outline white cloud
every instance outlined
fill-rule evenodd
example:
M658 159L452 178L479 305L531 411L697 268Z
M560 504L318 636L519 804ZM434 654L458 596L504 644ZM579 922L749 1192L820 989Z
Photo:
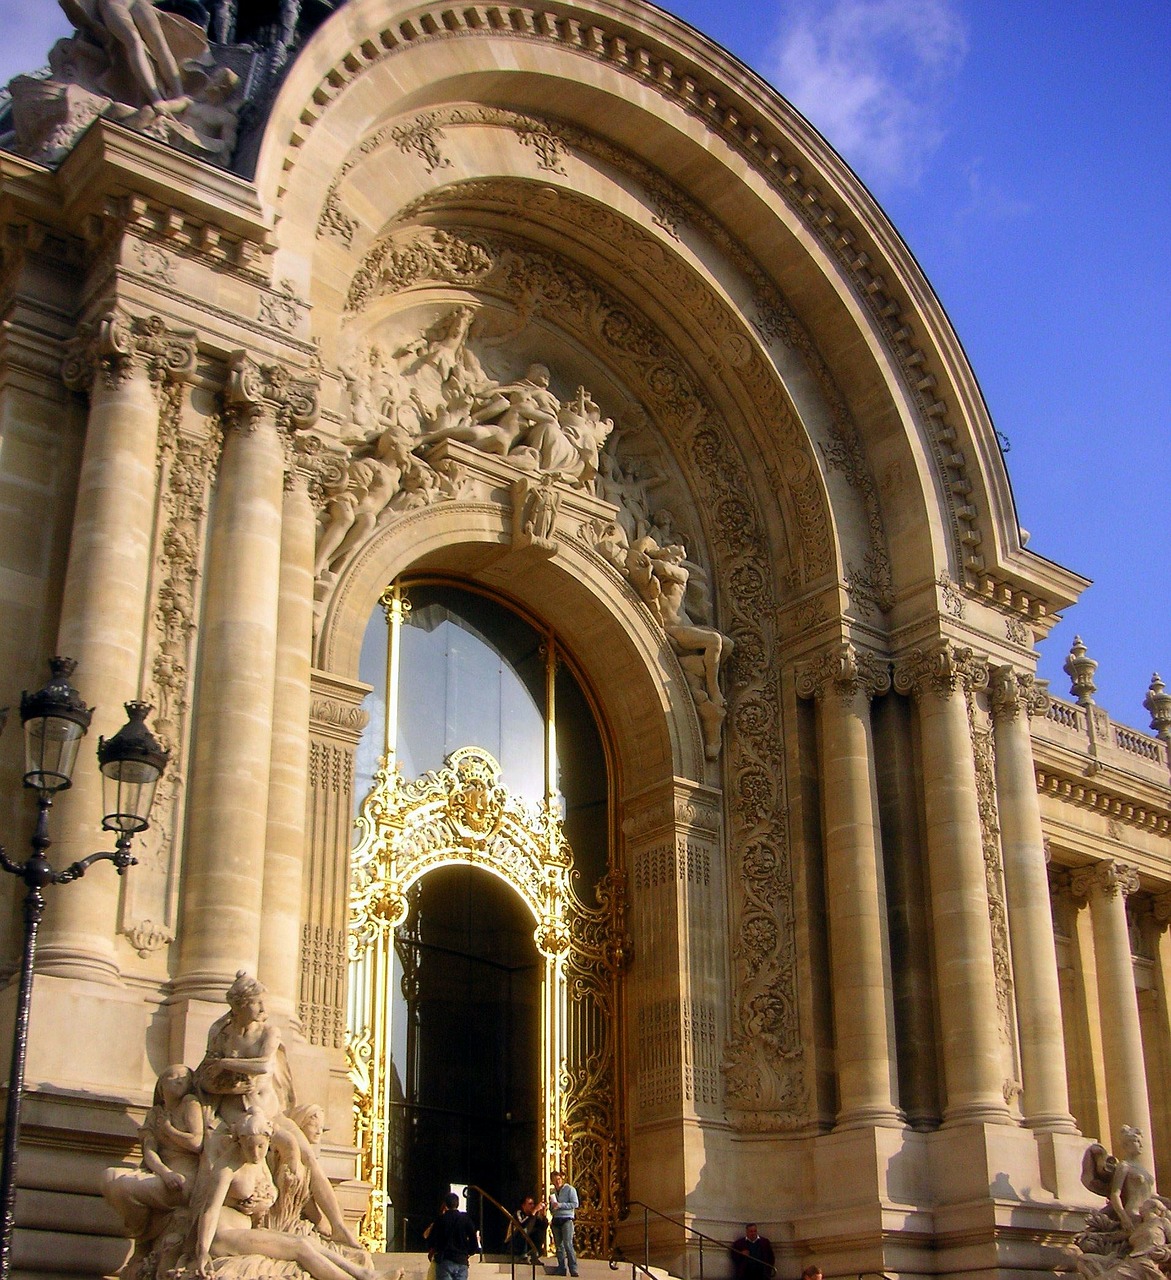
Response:
M942 140L942 111L967 50L967 28L953 0L790 0L782 10L780 31L768 71L782 93L792 101L865 178L879 185L915 185L925 162Z

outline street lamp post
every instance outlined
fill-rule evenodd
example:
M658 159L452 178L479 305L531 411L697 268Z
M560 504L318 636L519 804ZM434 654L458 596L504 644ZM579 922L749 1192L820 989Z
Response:
M44 887L77 881L95 861L111 860L120 875L137 860L129 853L133 835L146 830L156 785L169 758L145 725L145 718L151 708L141 701L124 704L130 720L112 739L99 739L98 757L103 779L103 829L116 834L114 851L95 853L55 872L45 855L50 845L48 818L54 795L70 786L80 743L88 729L93 713L69 682L76 665L70 658L53 657L49 682L35 694L22 693L21 713L25 742L24 786L37 792L38 818L30 841L32 853L24 863L13 862L0 846L0 867L21 879L28 889L23 903L24 941L15 1016L0 1177L0 1280L7 1280L10 1273L20 1121L37 936L45 905ZM5 720L0 712L0 731Z

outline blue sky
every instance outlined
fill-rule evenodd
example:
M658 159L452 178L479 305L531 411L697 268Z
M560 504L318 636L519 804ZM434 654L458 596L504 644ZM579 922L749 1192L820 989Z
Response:
M1030 548L1095 580L1042 647L1041 673L1061 697L1069 693L1061 665L1076 630L1099 661L1097 700L1123 722L1148 727L1141 702L1153 669L1171 682L1171 610L1166 583L1171 531L1171 4L1166 0L787 0L675 0L666 7L730 49L778 88L816 124L868 184L924 268L967 350L995 422L1011 444L1007 459L1021 523L1032 533ZM0 80L40 64L51 42L69 26L52 0L1 0Z

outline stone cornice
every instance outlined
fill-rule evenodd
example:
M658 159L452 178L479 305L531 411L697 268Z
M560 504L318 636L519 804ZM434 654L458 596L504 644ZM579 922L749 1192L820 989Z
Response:
M1049 796L1082 809L1092 810L1131 826L1164 836L1171 835L1171 809L1163 805L1138 802L1133 794L1126 794L1095 781L1090 783L1084 775L1068 774L1040 765L1035 770L1038 792L1043 796Z

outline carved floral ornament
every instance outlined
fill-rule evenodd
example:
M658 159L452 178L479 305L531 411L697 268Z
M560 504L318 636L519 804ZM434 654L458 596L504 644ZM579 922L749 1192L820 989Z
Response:
M945 700L958 690L975 690L985 688L988 682L988 666L986 660L975 654L970 648L946 640L929 647L915 649L908 659L897 665L894 672L894 687L898 692L919 698L928 693Z
M725 774L731 793L727 838L735 865L743 864L734 1007L724 1065L729 1108L737 1125L756 1129L800 1127L807 1113L808 1091L798 1011L795 909L785 814L786 771L780 684L769 664L776 645L776 572L749 468L722 420L682 360L643 317L568 264L519 241L481 234L497 266L476 287L510 301L523 298L545 322L563 331L592 334L601 358L641 402L693 485L688 504L703 522L719 599L720 633L708 625L673 637L692 658L687 676L693 697L711 702L708 727L724 716L736 728L725 748ZM368 384L360 397L366 435L338 465L335 483L325 491L322 537L332 519L327 504L337 495L341 536L325 554L319 541L319 568L337 579L358 570L379 526L395 518L410 519L398 504L427 487L414 475L454 461L441 450L460 444L454 438L419 444L418 437L447 427L434 425L435 413L451 406L441 391L421 422L408 394L369 396ZM673 609L684 563L655 562L664 545L650 533L653 525L666 540L670 525L647 499L646 477L630 472L631 461L609 443L599 456L598 478L614 486L613 519L555 533L555 537L581 537L613 571L625 577L654 620L655 587L671 581L667 609ZM454 312L395 359L401 374L412 360L430 362L436 386L468 392L465 345ZM352 461L373 459L386 435L383 458L397 474L387 486L394 495L374 516L372 531L350 537L350 498L362 496L347 480ZM542 403L548 389L541 377L524 374L478 387L518 397ZM692 555L682 598L704 616L702 581ZM501 426L496 408L467 412L463 406L456 429ZM728 649L720 707L707 693ZM592 421L590 403L580 396L573 411ZM459 499L463 481L456 475L449 500ZM559 410L549 402L547 413L559 421ZM386 490L369 504L376 510Z
M993 667L990 674L989 687L989 699L993 717L997 719L1014 720L1024 711L1025 718L1045 715L1052 701L1045 681L1038 681L1031 673L1019 673L1010 665L1006 664Z
M241 350L230 357L228 379L224 393L225 405L239 428L252 431L264 420L271 420L284 431L296 431L310 426L317 420L319 409L317 383L315 379L300 377L284 364L259 364Z

